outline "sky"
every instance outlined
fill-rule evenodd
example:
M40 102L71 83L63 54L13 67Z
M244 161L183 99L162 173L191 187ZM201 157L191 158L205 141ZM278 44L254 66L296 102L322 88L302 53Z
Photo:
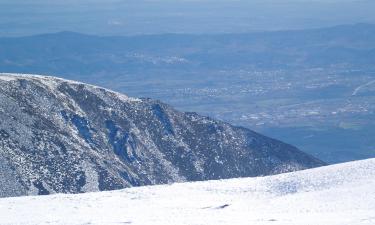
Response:
M305 29L357 23L375 23L375 1L369 0L255 0L139 0L66 0L62 1L36 0L31 1L23 0L0 0L0 36L20 36L63 31L72 31L90 34L105 35L127 35L165 33L240 33L256 31L273 30Z

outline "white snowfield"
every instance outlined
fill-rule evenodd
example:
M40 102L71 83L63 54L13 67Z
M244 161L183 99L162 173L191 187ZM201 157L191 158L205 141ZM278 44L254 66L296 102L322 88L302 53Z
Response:
M370 159L285 174L259 178L248 178L154 186L132 188L116 191L71 195L63 194L56 195L10 198L0 199L0 224L127 224L134 224L145 225L149 224L174 225L244 224L249 225L259 224L282 225L338 225L375 224L375 159Z

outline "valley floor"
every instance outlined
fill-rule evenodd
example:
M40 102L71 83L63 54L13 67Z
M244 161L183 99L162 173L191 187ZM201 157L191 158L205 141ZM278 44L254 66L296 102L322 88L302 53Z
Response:
M375 224L375 159L370 159L285 174L259 178L247 178L166 185L131 188L117 191L71 195L62 194L46 196L36 196L0 199L0 224L131 224L190 225L223 224L310 225L338 225Z

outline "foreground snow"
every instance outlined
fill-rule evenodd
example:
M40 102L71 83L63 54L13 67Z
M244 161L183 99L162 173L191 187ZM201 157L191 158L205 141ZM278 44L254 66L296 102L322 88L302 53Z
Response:
M375 159L365 160L273 176L260 178L249 178L177 184L124 189L119 191L71 195L59 195L11 198L0 199L0 224L142 224L178 225L185 224L269 224L302 225L306 224L317 225L340 224L344 225L367 224L375 224Z

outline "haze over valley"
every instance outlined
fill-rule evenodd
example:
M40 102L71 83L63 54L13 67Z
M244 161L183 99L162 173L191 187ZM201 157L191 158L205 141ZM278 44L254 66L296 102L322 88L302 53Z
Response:
M150 97L161 100L183 111L192 111L241 126L249 128L294 145L327 162L332 163L375 157L374 123L375 57L375 26L370 24L357 24L310 30L269 32L242 34L193 35L183 34L146 35L125 37L108 37L92 36L69 32L24 37L0 39L0 70L10 72L55 75L98 85L137 97Z

